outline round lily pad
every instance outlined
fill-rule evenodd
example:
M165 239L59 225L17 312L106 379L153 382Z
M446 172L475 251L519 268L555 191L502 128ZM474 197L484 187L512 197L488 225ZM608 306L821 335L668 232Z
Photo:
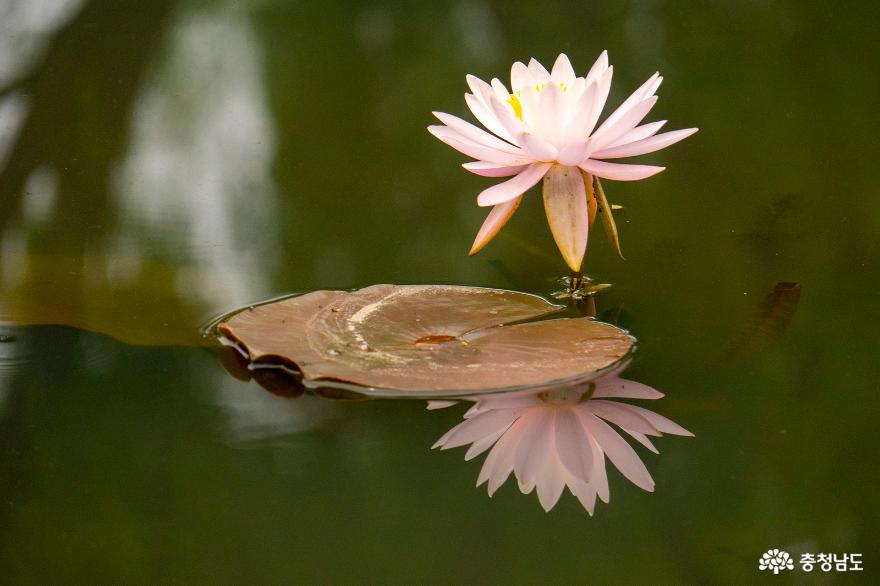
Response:
M635 342L624 330L586 317L547 317L564 309L538 296L503 290L474 287L435 285L377 285L354 291L320 291L248 308L224 320L218 327L221 337L247 355L252 367L279 366L298 370L306 383L343 383L363 387L364 394L383 395L450 396L536 387L589 379L627 355Z

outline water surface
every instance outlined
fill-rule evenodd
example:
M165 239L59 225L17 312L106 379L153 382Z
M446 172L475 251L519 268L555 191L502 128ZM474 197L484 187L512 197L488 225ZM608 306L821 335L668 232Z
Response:
M876 11L873 3L630 2L601 4L492 2L397 3L176 0L72 0L42 3L0 2L0 541L0 567L9 583L539 582L751 583L763 551L865 553L866 578L875 571L877 544L876 455L879 199L870 153L876 152ZM202 325L233 308L287 293L388 283L463 283L548 294L563 273L537 193L530 194L504 232L475 258L465 254L483 217L474 196L489 183L459 168L464 159L426 133L433 109L464 115L464 73L504 77L512 61L535 56L547 63L563 50L582 71L607 47L615 68L612 105L658 69L666 76L652 119L669 119L671 128L698 126L701 133L645 160L669 169L639 184L606 182L609 199L626 207L618 223L627 262L620 261L598 230L590 242L585 270L614 286L596 298L598 316L629 329L640 341L629 376L668 394L655 408L697 434L694 440L660 439L661 456L643 455L658 487L646 494L611 472L612 500L591 519L569 494L548 514L508 482L492 500L474 486L480 461L463 462L463 451L429 452L432 442L461 419L461 407L428 413L422 401L335 402L307 396L285 399L227 374L201 336ZM800 283L798 302L768 314L760 304L778 283Z

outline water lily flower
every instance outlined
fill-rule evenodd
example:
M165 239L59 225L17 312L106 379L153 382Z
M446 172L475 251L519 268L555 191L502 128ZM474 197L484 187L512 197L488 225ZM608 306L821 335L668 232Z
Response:
M598 122L610 90L613 68L609 65L607 51L602 53L585 77L578 77L566 55L560 54L550 72L534 58L526 65L518 61L512 66L510 90L497 78L488 83L472 75L466 76L471 92L464 97L473 115L489 132L455 116L440 112L433 113L443 124L428 127L431 133L451 147L477 160L463 164L464 168L480 176L512 178L483 190L477 198L479 206L493 207L478 233L469 254L475 254L489 242L512 216L526 191L543 179L543 194L545 210L552 233L565 261L574 272L580 270L596 205L593 194L593 181L597 178L625 181L644 179L662 171L664 167L613 162L608 161L654 152L681 140L698 130L691 128L657 134L666 120L640 124L657 101L656 92L662 80L658 72L654 74L597 127Z
M664 394L645 385L618 377L625 365L590 383L548 391L511 393L473 398L477 402L466 412L464 420L439 439L433 447L445 449L471 444L464 458L469 460L490 449L477 481L477 486L487 483L490 497L513 472L521 492L528 495L534 488L544 510L549 511L555 506L566 486L592 516L597 497L607 503L610 499L609 485L605 465L606 456L627 479L646 491L653 491L654 481L639 456L612 424L654 453L659 453L649 438L665 433L692 437L690 432L668 419L650 410L616 399L658 399ZM429 408L448 407L451 401L429 403Z

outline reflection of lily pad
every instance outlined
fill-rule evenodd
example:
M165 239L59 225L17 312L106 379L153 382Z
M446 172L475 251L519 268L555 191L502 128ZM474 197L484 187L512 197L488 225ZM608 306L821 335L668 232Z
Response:
M376 285L357 291L319 291L243 310L219 325L220 334L246 351L253 366L282 363L299 369L305 381L338 381L377 389L435 395L536 386L576 379L587 379L627 354L634 341L621 329L587 318L563 318L531 321L562 309L540 297L516 292L473 287Z

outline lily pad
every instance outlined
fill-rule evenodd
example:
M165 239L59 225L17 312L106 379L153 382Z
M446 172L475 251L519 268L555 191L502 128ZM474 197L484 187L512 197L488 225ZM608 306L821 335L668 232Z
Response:
M434 285L377 285L356 291L319 291L243 310L218 325L220 336L246 354L252 368L276 366L298 370L306 383L342 383L359 386L365 394L380 396L450 396L536 387L590 379L628 354L635 342L624 330L587 318L545 318L564 309L538 296L509 291L474 287Z

